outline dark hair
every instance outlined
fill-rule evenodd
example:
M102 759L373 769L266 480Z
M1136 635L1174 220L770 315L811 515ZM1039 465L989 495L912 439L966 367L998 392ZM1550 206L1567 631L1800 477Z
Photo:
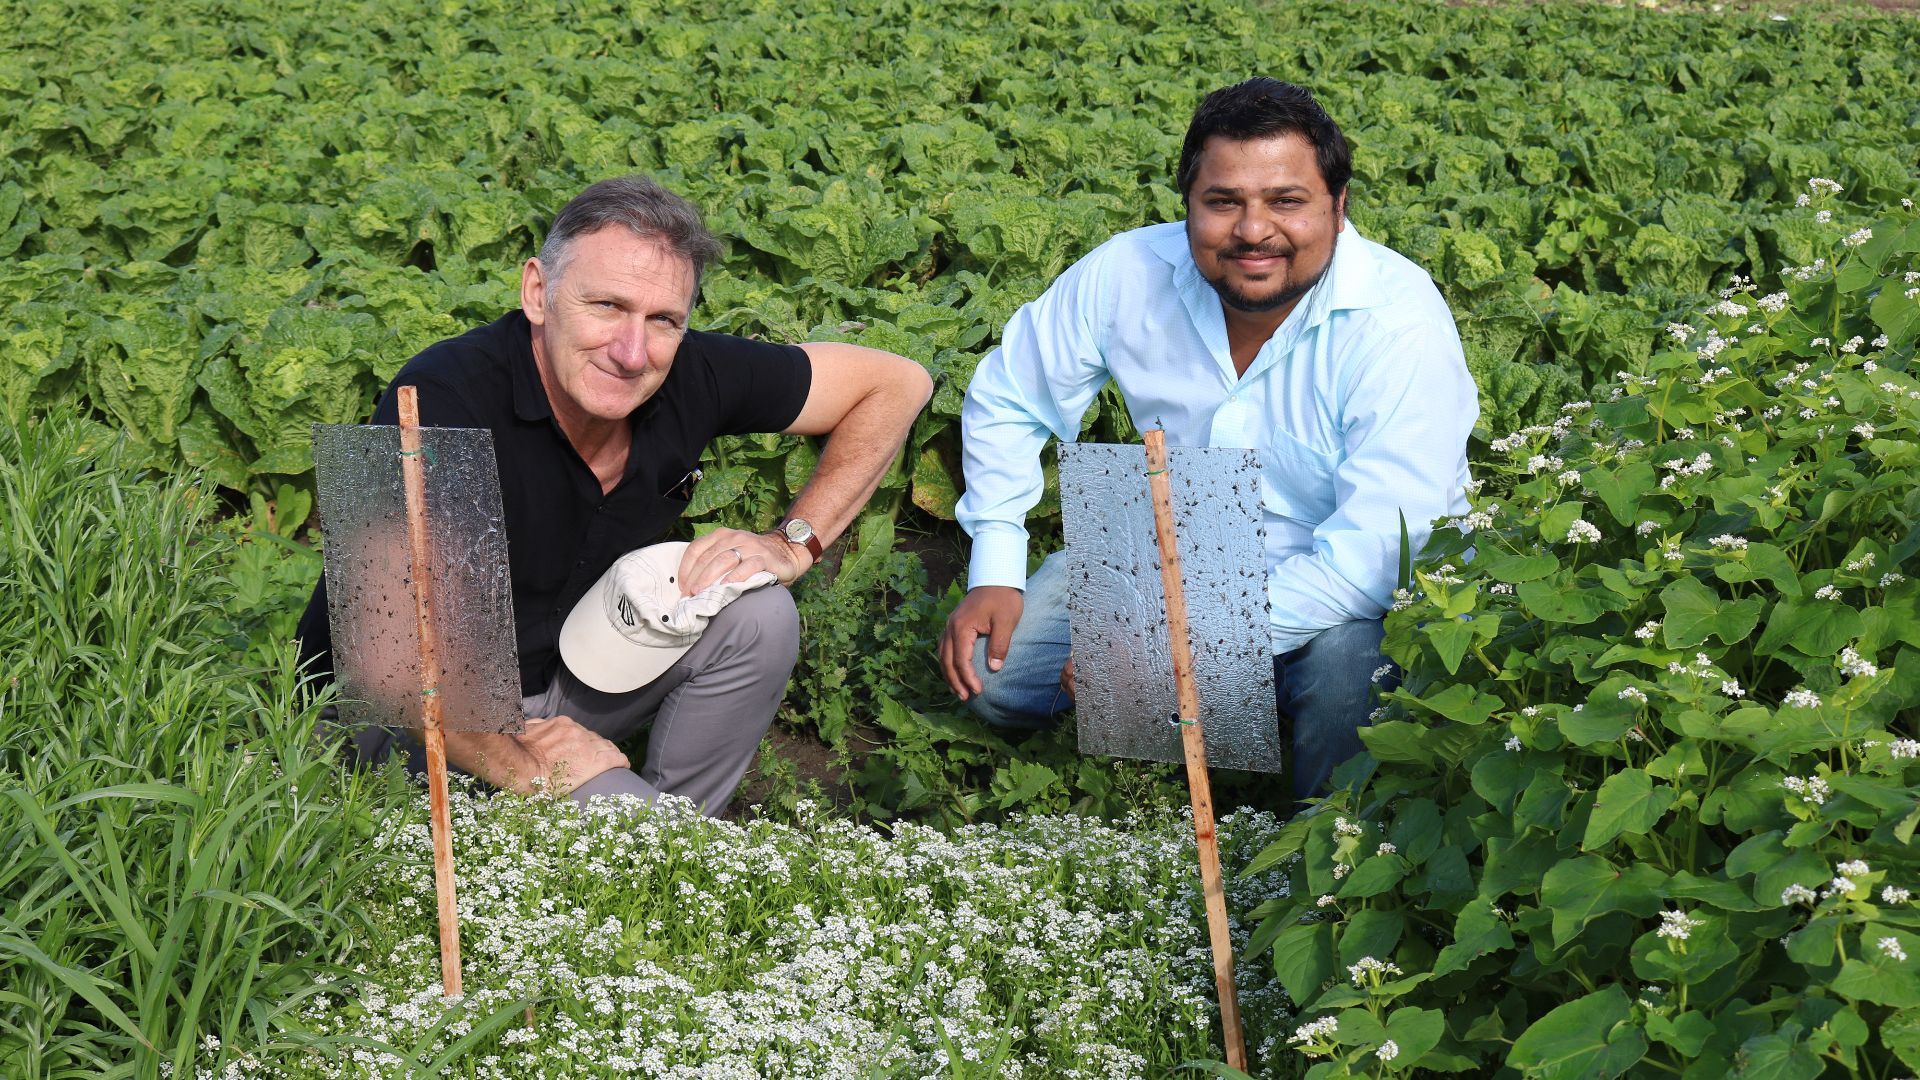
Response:
M1341 130L1306 89L1274 78L1257 77L1211 92L1196 109L1184 140L1176 178L1183 204L1197 171L1200 151L1210 137L1217 135L1240 141L1286 134L1301 134L1315 149L1320 173L1331 195L1338 199L1351 178L1351 150Z
M706 229L699 210L685 199L670 192L643 175L630 175L596 182L574 198L558 213L538 254L550 288L561 276L575 238L612 225L623 226L642 238L656 240L691 263L697 283L705 268L720 258L721 243Z

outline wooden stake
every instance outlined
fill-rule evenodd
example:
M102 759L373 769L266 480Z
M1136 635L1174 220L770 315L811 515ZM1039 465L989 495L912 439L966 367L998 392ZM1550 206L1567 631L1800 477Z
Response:
M398 398L402 466L419 639L422 692L422 731L429 787L444 996L457 997L463 992L444 738L443 702L438 692L437 632L432 605L432 579L426 523L425 481L421 450L417 388L403 385Z
M1247 1063L1233 974L1233 957L1219 858L1199 698L1195 681L1172 504L1164 431L1152 430L1144 433L1150 490L1153 505L1184 756L1189 783L1202 881L1219 998L1227 1064L1244 1072Z

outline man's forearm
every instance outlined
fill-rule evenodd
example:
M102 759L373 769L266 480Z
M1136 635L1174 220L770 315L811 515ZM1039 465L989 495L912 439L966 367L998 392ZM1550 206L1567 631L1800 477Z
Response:
M926 386L909 382L902 385L878 385L853 406L829 434L815 470L790 508L789 515L807 520L825 546L839 538L878 488L881 480L898 455L927 397Z

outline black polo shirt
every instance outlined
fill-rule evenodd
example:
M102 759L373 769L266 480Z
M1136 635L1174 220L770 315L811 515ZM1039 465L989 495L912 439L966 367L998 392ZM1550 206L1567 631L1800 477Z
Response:
M631 417L632 443L622 480L605 495L596 476L562 433L538 374L531 345L531 323L517 310L488 325L428 347L404 366L376 404L371 423L398 425L396 386L417 386L422 425L490 429L496 452L508 549L522 694L544 691L559 667L558 636L571 608L621 554L661 540L688 505L680 486L715 436L784 430L797 418L811 387L811 368L805 352L797 347L688 331L660 388ZM301 657L323 673L332 672L325 582L323 577L298 626Z

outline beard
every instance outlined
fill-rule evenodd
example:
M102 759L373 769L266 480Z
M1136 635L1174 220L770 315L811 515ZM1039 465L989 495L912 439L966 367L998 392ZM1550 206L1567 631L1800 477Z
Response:
M1216 292L1225 306L1244 313L1255 314L1273 311L1293 304L1319 284L1330 269L1334 252L1337 248L1338 236L1336 232L1326 261L1311 277L1304 280L1289 279L1274 293L1262 296L1251 296L1228 283L1224 274L1219 279L1202 276ZM1222 259L1251 255L1256 256L1282 256L1288 253L1257 246L1238 246L1220 252Z

